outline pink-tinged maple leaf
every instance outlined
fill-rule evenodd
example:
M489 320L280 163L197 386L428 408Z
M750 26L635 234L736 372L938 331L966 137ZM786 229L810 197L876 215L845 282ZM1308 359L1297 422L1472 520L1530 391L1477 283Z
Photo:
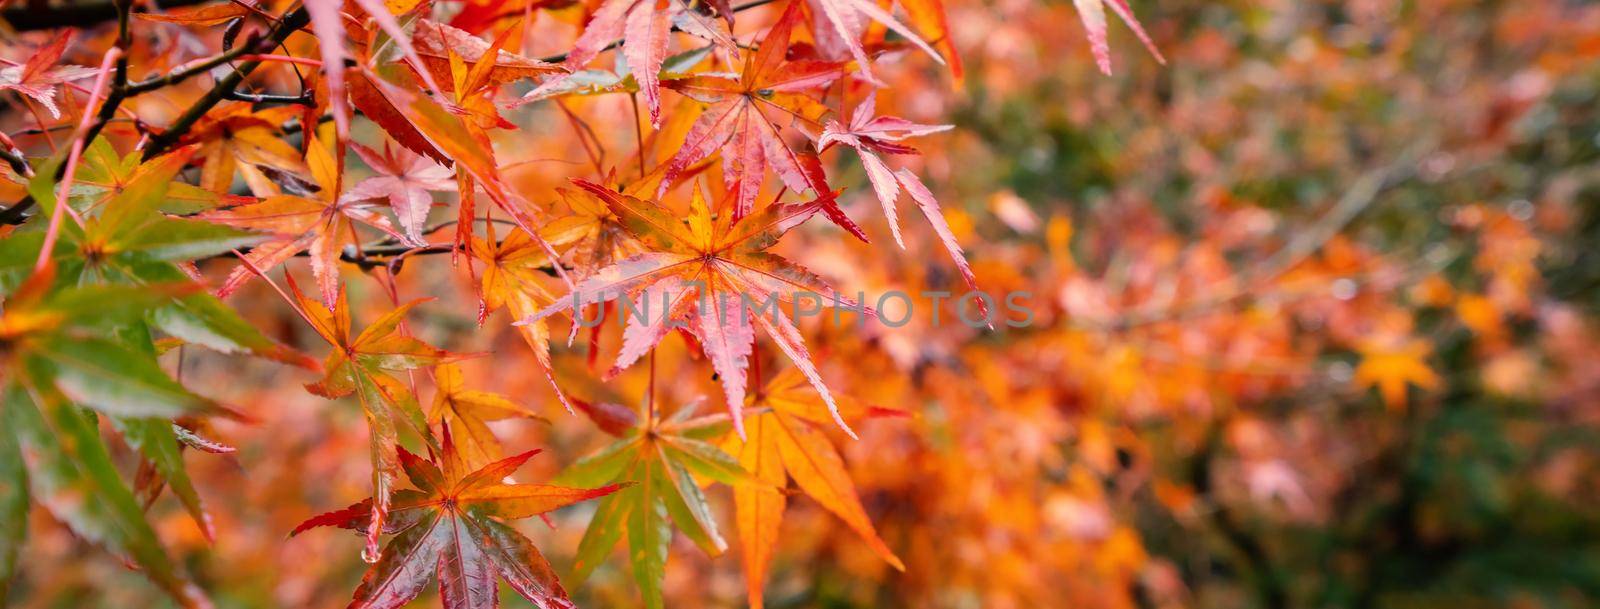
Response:
M969 290L977 291L976 278L963 253L961 246L943 216L938 201L916 175L908 169L902 168L895 173L896 178L928 220L946 249L950 254ZM979 298L976 301L980 313L984 319L988 319L989 313L985 299Z
M721 380L734 427L742 436L748 362L758 326L784 352L824 399L840 428L854 435L834 408L834 401L816 369L796 327L780 304L792 306L801 295L809 294L822 301L850 307L857 306L805 268L767 251L783 233L810 217L819 209L813 204L771 204L738 221L726 213L714 216L696 188L689 217L681 220L654 203L578 180L575 184L603 200L624 226L651 250L600 270L580 281L571 294L518 323L530 324L574 307L626 298L622 310L628 311L622 347L612 374L632 365L673 329L683 329L696 338ZM870 317L876 312L863 308Z
M312 269L325 303L333 303L338 293L339 275L337 266L343 244L354 236L351 221L367 225L398 239L405 239L392 226L386 217L360 201L340 198L337 192L338 179L336 162L328 149L313 139L309 144L306 161L319 191L312 196L278 195L236 207L199 214L198 218L218 224L273 233L280 238L259 245L244 255L251 264L235 269L219 290L219 295L226 296L254 276L256 270L264 271L284 262L302 251L309 251Z
M1073 0L1087 32L1092 52L1101 71L1107 75L1111 74L1109 46L1107 38L1107 23L1104 8L1108 3L1113 11L1131 29L1157 61L1164 65L1166 61L1135 16L1125 0Z
M11 90L34 100L43 105L53 118L60 118L61 114L54 100L58 86L64 83L94 76L98 72L95 68L72 65L55 66L72 38L72 33L68 32L57 37L48 45L30 57L24 64L0 68L0 90Z
M681 20L688 32L708 39L731 53L737 54L737 45L730 35L717 27L710 16L687 7L682 0L606 0L594 13L564 62L564 66L575 71L586 65L619 38L623 39L622 52L645 100L653 125L659 127L661 98L659 74L667 53L669 40L674 20ZM561 84L565 77L558 77L547 82L527 95L526 100L542 99L547 93Z
M896 243L904 247L899 229L895 205L900 189L895 175L877 154L916 154L916 149L897 143L907 138L926 135L953 129L952 125L929 125L914 123L897 117L875 116L875 93L871 93L856 108L847 127L837 121L828 119L817 143L824 149L834 144L844 144L856 150L862 161L868 178L882 206Z
M806 60L788 61L785 56L793 29L800 18L799 4L793 3L767 34L756 52L745 54L744 70L736 77L703 74L671 82L668 86L684 95L709 104L691 126L679 151L668 161L657 196L663 195L687 168L715 154L721 154L724 185L735 193L733 213L736 220L750 212L769 166L787 188L799 193L817 186L806 174L801 154L794 151L784 139L780 121L801 123L814 129L829 110L810 94L842 76L843 63ZM827 195L825 186L815 194L820 197Z
M877 154L917 154L916 149L900 143L907 138L935 133L951 129L951 125L926 125L891 116L874 116L876 100L873 92L854 110L848 127L829 119L817 141L824 148L836 144L843 144L855 149L862 161L868 178L883 209L896 243L905 248L899 228L895 204L902 187L910 196L913 202L928 220L955 263L969 289L977 290L976 280L959 244L944 218L937 200L919 178L907 169L891 170ZM987 317L987 306L981 298L976 301L981 312Z
M856 61L865 79L870 82L878 82L871 72L869 59L861 42L861 38L868 24L867 19L878 22L906 39L924 51L941 65L945 64L944 58L914 31L902 23L873 0L806 0L818 20L825 21L829 28L813 28L820 46L824 49L843 47Z
M341 202L381 199L387 200L404 230L407 243L416 246L425 245L422 233L433 198L429 191L450 191L455 189L456 183L451 170L429 159L402 147L391 147L386 141L382 153L353 142L349 145L378 175L365 179L348 190L341 198Z

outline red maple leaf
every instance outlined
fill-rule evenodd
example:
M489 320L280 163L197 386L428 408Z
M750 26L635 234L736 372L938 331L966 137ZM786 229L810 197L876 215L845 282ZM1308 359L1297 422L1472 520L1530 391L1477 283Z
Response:
M94 76L99 71L95 68L72 65L55 66L73 36L69 32L56 37L51 43L31 56L22 64L0 68L0 90L12 90L42 104L53 118L60 118L61 114L54 101L58 85Z

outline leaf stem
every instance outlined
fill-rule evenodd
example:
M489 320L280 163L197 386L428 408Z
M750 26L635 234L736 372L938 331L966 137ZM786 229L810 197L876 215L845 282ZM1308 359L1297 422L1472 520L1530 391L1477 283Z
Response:
M645 144L642 132L641 117L637 97L637 92L630 92L630 99L632 107L633 119L633 123L638 149L637 154L641 181L645 180L647 175L645 160Z
M650 428L654 428L656 417L655 413L656 375L656 350L652 348L649 358L649 380L647 388L647 397L646 401L647 409L647 420Z

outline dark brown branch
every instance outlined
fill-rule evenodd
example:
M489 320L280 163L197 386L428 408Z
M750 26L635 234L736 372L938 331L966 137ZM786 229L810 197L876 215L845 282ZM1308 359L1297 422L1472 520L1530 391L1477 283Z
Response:
M417 247L400 244L390 245L372 245L358 249L353 246L346 246L339 257L342 261L354 264L363 269L386 268L393 275L398 275L400 268L399 263L410 256L444 254L459 251L455 244L441 243ZM548 262L535 268L552 277L560 276L554 266ZM308 252L300 252L296 256L308 256Z
M266 40L253 44L244 44L224 52L210 61L157 78L130 85L128 81L127 49L131 42L130 23L133 0L115 0L110 5L118 22L118 46L124 49L123 57L117 61L114 83L100 109L96 121L85 134L84 141L91 142L115 116L115 112L128 97L183 80L249 52L269 50L281 44L293 33L309 24L309 16L303 7L293 11L275 24ZM250 61L242 64L223 78L166 130L152 138L143 155L146 161L168 150L201 118L223 100L236 98L240 95L236 90L246 76L260 66L260 61ZM21 223L25 220L24 213L35 205L31 197L26 197L0 213L0 225Z
M180 83L187 79L233 61L242 56L258 50L256 40L252 39L198 63L184 67L162 76L153 77L127 86L127 93L130 97Z
M22 176L27 176L29 172L29 167L22 155L4 147L0 147L0 160L4 160L17 175Z
M270 49L282 44L293 33L309 24L309 14L302 7L285 16L273 28L267 39L257 44L243 44L202 63L161 76L130 84L126 81L126 60L120 61L118 67L118 79L102 109L102 118L91 128L89 140L109 122L120 103L127 98L177 83L245 55L247 50ZM298 104L298 100L286 96L252 97L237 90L243 79L260 66L260 61L247 61L218 81L215 86L163 132L154 136L144 151L143 158L149 160L172 148L190 128L221 101L232 99ZM63 20L52 11L24 27L17 21L12 21L18 30L43 29L103 21L117 18L117 0L103 5L97 4L64 9L71 12L71 19ZM33 204L32 198L26 198L0 212L0 225L20 223ZM732 12L736 13L770 4L777 0L753 0L733 8ZM170 0L165 6L169 8L203 3L207 0ZM548 63L559 63L567 58L568 52L541 58ZM120 22L119 41L126 36L127 16L126 12ZM623 41L619 38L602 49L611 50L619 47ZM19 9L7 9L3 14L8 18Z
M21 224L25 219L25 212L33 206L33 201L31 197L26 197L11 206L0 212L0 225L12 225Z
M255 104L270 104L310 106L315 103L310 91L297 95L283 95L259 93L246 93L235 90L226 93L224 97L228 100L248 102Z
M359 248L352 245L345 246L341 252L340 259L345 262L354 264L364 269L388 267L398 258L419 255L429 255L456 252L457 248L453 244L443 243L414 246L401 243L395 236L362 244ZM422 234L430 234L457 224L457 220L448 220L426 227L422 230ZM253 248L248 247L218 255L216 258L230 258L240 254L249 253ZM490 221L500 224L515 226L516 221L495 218ZM542 267L549 275L555 276L554 268L549 265ZM296 257L306 257L310 255L308 251L296 252ZM391 268L391 272L399 270Z
M114 118L117 110L126 96L127 77L129 62L128 56L131 45L130 23L134 0L114 0L111 5L118 24L118 33L115 44L121 52L116 61L114 78L106 98L100 107L95 121L84 133L81 140L84 146L93 141L109 122ZM20 224L24 219L22 214L36 204L30 195L0 213L0 224ZM67 165L58 165L56 177L58 180Z
M374 246L358 249L352 246L345 248L340 257L342 261L352 263L364 269L387 267L391 261L401 256L427 255L449 253L457 251L453 244L432 244L425 246L417 247L404 245L388 245Z
M0 11L1 18L19 32L71 27L87 28L105 22L117 19L118 13L115 1L63 5L54 7L47 6L40 8L27 3ZM164 0L159 3L162 8L174 8L202 4L211 0Z
M299 133L304 130L304 126L297 118L287 123L281 132L285 135L291 135ZM331 113L326 113L318 117L317 125L321 125L332 121L334 117ZM361 111L352 108L352 116L361 116Z
M128 58L132 40L130 26L133 0L112 0L117 11L118 33L115 45L122 51L115 64L114 78L106 100L101 105L94 124L84 133L82 141L85 147L92 142L110 121L115 117L116 111L128 96L127 91L129 62Z

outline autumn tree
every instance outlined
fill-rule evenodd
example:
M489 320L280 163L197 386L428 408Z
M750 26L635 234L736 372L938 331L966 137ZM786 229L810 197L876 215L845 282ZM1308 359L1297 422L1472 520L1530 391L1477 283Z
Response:
M1595 195L1599 11L1556 1L1482 8L1450 3L1149 4L1149 32L1126 0L960 3L937 0L351 0L0 1L0 601L29 606L105 605L401 607L438 600L444 607L666 605L999 607L1406 606L1480 601L1580 607L1599 598L1596 452Z

